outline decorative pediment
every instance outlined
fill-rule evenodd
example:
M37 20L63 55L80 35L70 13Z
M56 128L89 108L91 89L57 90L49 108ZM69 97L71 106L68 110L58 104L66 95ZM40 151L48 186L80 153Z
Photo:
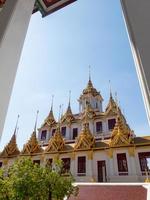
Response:
M0 153L0 157L3 157L16 156L20 154L20 152L17 146L16 139L16 134L14 133L10 141L5 147L1 154Z
M53 152L58 151L62 151L64 149L65 143L61 133L60 132L60 127L57 127L57 129L54 135L49 141L48 147L46 148L45 152L48 152L55 151Z
M114 147L112 146L130 145L132 142L132 132L129 127L126 123L126 122L123 116L119 110L118 113L115 126L112 132L111 140L110 145L110 146Z
M110 115L110 116L115 114L116 116L118 107L112 96L111 94L110 96L109 102L105 110L106 115Z
M95 140L93 135L91 133L89 129L89 125L86 123L85 123L81 132L77 138L74 148L75 150L82 149L89 149L93 148L95 144Z
M95 111L93 109L90 104L91 103L87 103L86 106L85 110L84 111L81 116L81 120L86 123L88 121L94 119L94 118L96 115Z
M71 109L70 103L69 105L66 112L61 119L61 123L64 123L68 125L72 125L71 124L75 119Z
M40 146L37 139L36 134L36 132L34 131L31 136L28 142L25 144L21 153L24 154L32 154L39 153L43 152L43 150Z
M56 125L56 121L53 114L53 110L51 109L48 116L47 117L44 121L43 125L42 126L42 127L47 126L51 128L52 127L55 125Z

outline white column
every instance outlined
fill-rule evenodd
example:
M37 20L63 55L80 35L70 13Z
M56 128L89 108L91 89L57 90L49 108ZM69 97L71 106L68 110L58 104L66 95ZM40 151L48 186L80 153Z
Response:
M121 0L121 3L125 20L127 29L128 31L130 42L131 47L135 63L138 77L142 93L147 114L149 122L150 124L150 0Z
M0 13L0 138L1 136L4 125L6 115L10 98L17 69L21 54L22 49L26 34L30 19L33 9L35 1L36 0L7 0L5 5L1 12Z

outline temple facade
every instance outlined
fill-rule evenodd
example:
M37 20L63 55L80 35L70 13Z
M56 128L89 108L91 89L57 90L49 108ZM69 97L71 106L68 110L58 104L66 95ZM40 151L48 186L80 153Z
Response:
M79 104L79 113L75 114L72 113L71 105L69 100L68 106L66 111L57 122L55 119L53 113L53 107L52 105L48 115L39 129L37 134L35 128L29 140L24 146L22 150L19 150L16 143L16 130L14 133L9 143L8 143L0 154L0 167L6 167L10 165L19 157L24 156L31 157L34 162L43 165L49 164L49 165L53 166L54 160L59 159L63 160L63 173L66 175L71 172L77 182L143 182L148 179L150 152L150 136L137 137L134 132L129 126L118 104L110 91L110 96L108 104L104 110L103 107L103 98L100 92L94 87L90 77L86 87L83 91L78 100Z

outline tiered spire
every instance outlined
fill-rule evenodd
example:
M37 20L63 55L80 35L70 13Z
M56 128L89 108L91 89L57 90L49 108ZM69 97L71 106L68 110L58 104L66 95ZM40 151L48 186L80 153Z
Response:
M118 107L117 116L116 123L114 129L113 128L111 139L110 146L114 146L129 145L132 143L132 135L131 131L124 118L119 108Z
M56 121L53 114L53 102L54 96L52 96L52 100L51 107L49 114L46 119L45 119L43 124L42 127L47 125L47 126L51 127L56 124Z
M112 93L110 93L110 96L108 104L105 110L106 114L109 115L113 114L117 114L117 106L118 108L117 104L114 99L112 95Z
M93 146L94 148L95 142L94 136L91 134L89 127L89 124L87 123L86 122L83 126L83 128L81 132L77 138L77 140L74 147L75 150L82 149L91 149Z
M17 146L16 140L16 136L18 127L18 123L19 115L18 115L16 124L14 132L11 139L7 145L6 145L4 149L0 155L0 157L4 157L15 156L19 155L20 152Z
M65 123L69 125L74 121L74 117L72 112L70 103L71 95L71 91L69 91L69 100L68 107L66 113L62 116L61 121L61 123Z
M21 153L24 154L30 154L28 155L36 153L41 153L43 150L40 146L37 139L36 134L37 120L39 111L37 111L37 114L35 123L34 130L28 142L25 144Z
M64 140L60 131L60 125L58 124L56 131L54 135L49 141L48 147L46 148L45 152L51 152L51 151L55 152L63 150L63 149L65 145L65 144Z

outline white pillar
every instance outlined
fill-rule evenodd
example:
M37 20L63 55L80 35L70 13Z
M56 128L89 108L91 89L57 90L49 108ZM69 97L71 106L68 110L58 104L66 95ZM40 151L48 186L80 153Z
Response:
M0 138L1 136L4 125L5 119L7 112L9 102L14 82L17 69L21 54L22 49L26 34L30 19L33 9L35 1L36 0L7 0L5 5L4 6L4 7L0 13Z
M150 123L150 0L121 0L121 3L125 20L130 40L130 43L135 63L138 77L143 97L149 123Z

